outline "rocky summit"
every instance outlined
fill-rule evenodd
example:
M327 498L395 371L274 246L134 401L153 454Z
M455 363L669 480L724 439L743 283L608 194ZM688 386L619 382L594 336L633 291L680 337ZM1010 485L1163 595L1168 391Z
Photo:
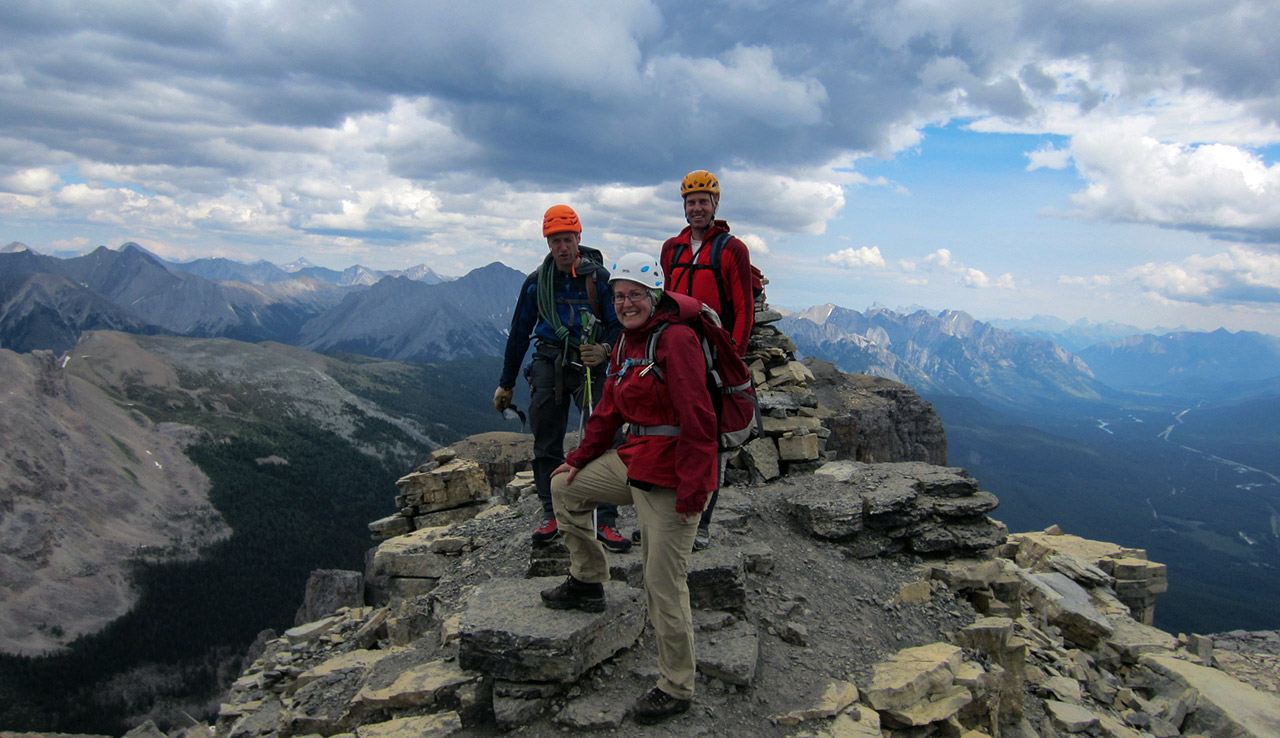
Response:
M1164 633L1150 625L1168 571L1143 551L1068 535L1057 529L1012 535L990 515L999 503L962 469L945 466L945 441L935 414L906 387L873 378L849 377L820 362L795 363L785 336L770 333L766 349L753 340L753 362L766 430L732 462L717 510L713 545L690 558L688 578L697 631L698 689L693 709L660 726L639 726L627 711L657 676L655 648L644 609L641 553L611 554L604 613L546 610L537 593L567 573L568 553L559 542L534 546L528 536L537 515L527 436L487 433L440 451L397 483L396 514L369 524L379 543L363 570L364 591L330 614L270 640L226 696L213 731L220 738L299 735L422 736L558 735L609 731L612 735L1035 738L1076 734L1114 738L1280 735L1280 686L1266 634L1239 634L1229 639ZM620 525L628 528L635 513L624 507Z
M271 639L227 695L213 731L222 738L317 734L468 736L577 734L608 730L614 735L929 736L1269 736L1280 735L1280 684L1274 668L1275 635L1241 633L1217 638L1169 634L1148 625L1168 573L1140 551L1055 530L1010 535L986 514L995 500L961 469L911 462L865 463L840 460L767 483L723 489L712 547L691 556L689 580L697 630L698 690L693 709L661 726L638 726L627 711L656 677L656 654L644 611L640 553L612 554L605 613L552 611L540 605L537 593L568 570L562 545L532 546L527 535L538 508L526 473L518 472L510 483L463 521L409 530L379 543L363 573L364 591L325 616ZM510 448L489 439L442 450L416 474L437 477L437 489L467 489L506 463ZM626 508L620 525L634 522Z
M638 726L628 710L657 678L655 644L645 611L640 548L609 556L611 576L601 614L543 608L538 591L566 575L568 554L559 542L533 546L528 535L539 513L529 466L529 436L486 433L438 451L395 485L395 513L368 525L377 543L360 571L324 571L312 577L295 628L262 637L245 670L225 694L215 722L186 729L181 738L496 736L500 735L781 736L816 738L1058 738L1075 734L1113 738L1273 738L1280 735L1280 636L1274 633L1168 634L1150 625L1169 572L1141 550L1049 530L1012 534L992 516L999 502L963 469L947 466L945 438L936 414L910 389L886 380L844 375L822 362L796 362L790 340L771 326L778 316L760 303L749 361L759 386L764 432L730 463L708 549L690 555L688 578L696 625L697 691L691 710L657 726ZM131 738L162 736L149 722L129 733ZM623 507L619 527L634 528L634 511Z

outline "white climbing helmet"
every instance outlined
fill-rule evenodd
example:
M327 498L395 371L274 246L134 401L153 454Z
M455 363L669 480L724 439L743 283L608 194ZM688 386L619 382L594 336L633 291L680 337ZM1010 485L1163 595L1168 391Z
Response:
M659 262L653 257L647 254L639 252L633 252L623 256L615 262L610 270L610 283L619 280L629 280L656 290L662 290L665 286L665 277Z

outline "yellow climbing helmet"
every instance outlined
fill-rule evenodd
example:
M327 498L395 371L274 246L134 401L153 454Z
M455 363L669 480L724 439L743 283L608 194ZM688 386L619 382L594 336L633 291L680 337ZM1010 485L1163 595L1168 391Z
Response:
M696 170L688 173L683 179L681 185L681 194L682 198L694 192L707 192L717 198L721 195L718 181L714 174L705 170Z

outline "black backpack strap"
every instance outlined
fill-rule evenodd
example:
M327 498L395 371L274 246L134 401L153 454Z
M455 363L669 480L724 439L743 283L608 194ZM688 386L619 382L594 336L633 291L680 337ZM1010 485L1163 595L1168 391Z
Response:
M599 319L602 323L605 319L598 297L594 271L591 275L587 275L586 282L586 289L592 313Z
M719 293L721 310L720 317L724 328L732 335L736 317L733 310L733 304L729 301L723 278L721 269L722 253L725 245L732 235L726 231L717 235L711 245L710 263Z
M676 243L671 254L671 272L677 272L676 266L681 266L680 258L688 244L682 243ZM688 278L685 294L691 295L693 285L692 270L696 265L689 263L680 271L680 275ZM680 276L667 275L671 278L671 291L679 291Z
M649 364L649 370L655 373L659 381L664 381L661 369L656 360L656 351L658 339L662 333L671 323L663 322L654 329L649 337L646 349L646 359Z

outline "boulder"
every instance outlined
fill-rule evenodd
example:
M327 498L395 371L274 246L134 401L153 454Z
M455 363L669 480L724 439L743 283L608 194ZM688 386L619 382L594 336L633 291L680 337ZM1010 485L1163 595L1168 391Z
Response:
M746 604L745 558L743 552L735 547L723 546L713 546L691 556L687 563L687 578L691 608L712 610L741 610Z
M750 687L755 677L759 655L759 639L756 627L749 622L735 621L732 625L707 633L698 635L697 670L707 676L719 679L726 683Z
M962 660L961 648L950 644L939 642L901 650L875 666L871 684L863 690L863 700L877 711L898 710L909 708L931 696L949 690Z
M361 607L364 603L364 584L361 572L328 569L312 571L307 582L304 595L304 600L295 617L295 625L312 622L332 613L343 607Z
M494 579L476 588L467 601L460 625L459 661L463 669L478 671L496 678L514 681L571 682L618 651L634 644L645 624L643 592L618 582L605 582L606 610L601 613L553 610L541 605L540 591L560 584L561 577L532 579Z
M1184 735L1227 736L1243 738L1258 738L1280 736L1280 702L1275 695L1262 692L1218 670L1166 655L1147 655L1139 663L1153 675L1163 679L1150 679L1146 686L1168 700L1188 691L1195 694L1195 709L1186 715L1181 727Z

